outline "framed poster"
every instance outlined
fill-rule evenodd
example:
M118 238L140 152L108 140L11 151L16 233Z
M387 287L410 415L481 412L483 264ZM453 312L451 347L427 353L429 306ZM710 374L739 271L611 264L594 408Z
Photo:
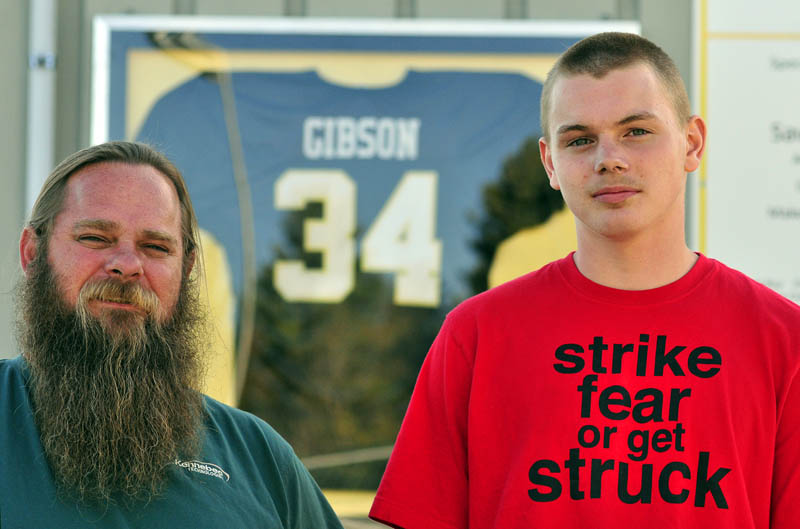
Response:
M484 21L250 19L115 16L96 19L92 142L126 138L148 142L169 155L185 176L201 226L211 304L223 303L234 322L228 343L236 343L241 407L266 418L303 456L393 443L421 362L447 311L466 297L486 288L498 243L521 228L537 228L561 207L559 194L550 191L538 161L539 101L543 80L558 54L584 36L606 30L639 32L637 22L572 23ZM329 476L329 486L376 486L382 464Z
M758 280L796 302L800 302L800 141L800 105L796 104L800 86L800 4L790 0L772 0L756 4L742 0L695 0L696 52L695 98L701 114L708 121L709 137L705 160L699 173L699 199L696 218L699 249Z

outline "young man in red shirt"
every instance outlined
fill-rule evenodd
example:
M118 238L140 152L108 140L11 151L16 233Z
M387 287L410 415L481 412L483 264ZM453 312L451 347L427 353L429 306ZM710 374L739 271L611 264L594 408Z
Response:
M690 114L687 94L673 61L656 45L636 35L611 33L585 38L562 55L549 75L543 90L541 156L552 187L561 191L576 220L578 250L569 256L462 303L449 314L423 366L411 402L370 515L385 524L406 529L575 528L798 528L800 519L800 307L745 276L688 248L684 236L685 175L699 166L707 134L702 118Z

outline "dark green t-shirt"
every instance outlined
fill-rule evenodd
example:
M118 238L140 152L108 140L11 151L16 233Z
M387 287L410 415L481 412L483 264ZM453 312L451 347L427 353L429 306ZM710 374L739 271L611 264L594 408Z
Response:
M168 484L163 495L149 503L129 508L114 503L99 511L63 501L57 496L52 473L46 461L33 415L27 385L28 371L24 359L0 360L0 526L4 529L58 528L65 529L94 527L113 528L217 529L264 528L319 529L342 527L314 481L287 443L265 422L248 413L227 406L207 397L205 403L207 414L202 451L196 461L175 461L168 471Z

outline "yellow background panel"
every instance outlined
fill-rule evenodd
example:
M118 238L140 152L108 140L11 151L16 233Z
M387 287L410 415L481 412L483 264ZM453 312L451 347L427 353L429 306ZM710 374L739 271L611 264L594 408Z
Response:
M577 248L577 241L573 214L566 208L552 215L548 221L538 226L518 231L499 245L489 271L488 283L489 287L493 287L537 269L552 261L562 258Z
M199 282L200 301L208 318L210 329L209 350L207 356L207 370L204 391L212 397L224 403L232 406L236 405L234 354L235 333L234 313L235 307L231 275L223 246L208 232L200 230L202 257L195 269L196 273L200 269L205 281Z

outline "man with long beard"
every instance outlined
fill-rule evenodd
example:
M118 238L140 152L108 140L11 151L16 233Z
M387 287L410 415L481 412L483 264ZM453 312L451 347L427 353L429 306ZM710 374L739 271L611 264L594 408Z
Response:
M24 277L19 292L21 357L0 363L0 525L4 528L72 527L271 528L341 528L341 524L290 447L267 424L249 414L228 407L201 394L203 326L190 273L195 263L197 224L185 184L178 170L161 154L139 143L113 142L82 150L63 161L46 180L19 243Z

